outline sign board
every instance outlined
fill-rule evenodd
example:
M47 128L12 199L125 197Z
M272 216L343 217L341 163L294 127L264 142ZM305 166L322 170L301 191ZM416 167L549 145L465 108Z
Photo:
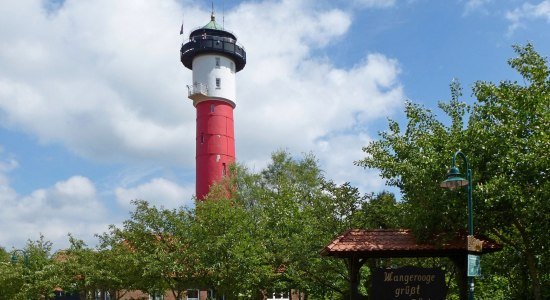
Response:
M445 274L441 269L435 268L404 267L400 268L374 269L372 276L372 284L371 289L372 299L421 300L444 300L446 296L447 288L445 284Z
M475 238L474 236L470 235L468 235L467 238L467 250L471 252L481 252L482 250L483 241Z
M472 277L479 276L481 275L480 264L480 256L476 255L468 254L467 259L467 276Z

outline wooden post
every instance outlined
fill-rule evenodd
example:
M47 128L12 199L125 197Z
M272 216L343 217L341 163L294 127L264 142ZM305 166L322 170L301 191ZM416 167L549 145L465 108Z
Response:
M348 259L347 258L347 263L349 276L350 290L350 300L360 300L361 298L359 292L360 274L360 270L366 260L367 259L362 259L358 258L354 255Z

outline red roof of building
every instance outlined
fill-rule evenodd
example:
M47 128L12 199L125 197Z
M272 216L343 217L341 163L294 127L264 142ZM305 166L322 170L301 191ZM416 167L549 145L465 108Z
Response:
M352 229L345 232L334 240L321 251L321 255L327 256L344 257L349 257L353 255L358 255L364 257L445 257L468 253L467 248L467 240L466 235L458 235L454 239L431 243L419 244L410 229ZM501 250L502 246L493 241L487 239L475 237L482 241L482 250L480 254L484 254Z

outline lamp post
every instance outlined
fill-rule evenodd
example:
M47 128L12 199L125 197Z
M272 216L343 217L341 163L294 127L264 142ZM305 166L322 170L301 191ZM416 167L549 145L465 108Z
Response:
M23 261L25 266L28 266L29 262L29 258L26 251L24 250L18 249L16 249L12 251L11 262L12 264L16 264L18 261L18 253L20 253L23 257Z
M23 271L23 276L28 272L29 264L29 257L26 251L24 250L19 249L15 249L11 252L12 254L11 259L11 263L12 265L16 265L17 264L19 260L19 256L22 256L23 258L23 262L24 266L23 270L27 269L27 271ZM26 280L24 279L23 279L24 281Z
M453 190L457 188L462 187L467 185L468 193L468 235L473 238L473 214L472 191L472 172L469 166L468 160L464 153L460 151L455 152L452 158L452 166L450 170L447 175L447 178L440 185L441 187ZM467 256L466 269L467 267L468 291L468 300L474 300L474 275L469 273L470 265L469 267L470 261L469 256ZM458 167L456 167L456 156L460 156L463 160L466 166L467 173L466 174L466 179L463 178L460 172Z

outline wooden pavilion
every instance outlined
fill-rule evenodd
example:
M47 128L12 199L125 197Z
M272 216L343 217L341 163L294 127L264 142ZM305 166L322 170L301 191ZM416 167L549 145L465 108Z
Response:
M346 259L350 281L350 300L356 300L360 297L358 292L360 269L369 258L401 258L424 257L447 257L451 259L463 275L459 283L461 287L461 298L466 295L466 256L470 253L481 255L501 250L502 246L486 238L476 237L478 244L477 251L473 252L472 247L468 247L469 240L465 234L458 234L451 239L439 238L430 243L419 243L410 229L352 229L343 233L335 239L321 251L321 255Z

